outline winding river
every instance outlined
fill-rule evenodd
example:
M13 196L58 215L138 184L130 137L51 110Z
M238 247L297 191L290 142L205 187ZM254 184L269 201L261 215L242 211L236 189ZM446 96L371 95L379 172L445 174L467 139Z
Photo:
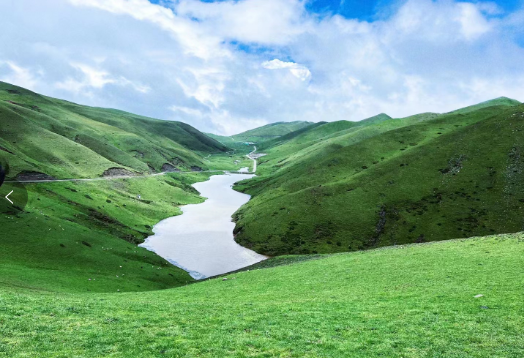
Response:
M234 241L233 232L235 225L232 221L231 217L236 210L249 201L250 196L233 190L232 187L235 182L253 177L253 175L240 174L212 175L209 181L193 184L194 188L199 191L202 196L208 198L204 203L187 205L182 207L183 215L172 217L159 222L153 229L154 235L147 238L141 246L157 254L173 264L185 270L195 279L201 279L233 271L254 264L267 258L239 245Z

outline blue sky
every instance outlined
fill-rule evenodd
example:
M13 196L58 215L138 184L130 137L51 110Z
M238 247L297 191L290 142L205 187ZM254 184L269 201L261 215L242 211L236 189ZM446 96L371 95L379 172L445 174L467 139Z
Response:
M310 0L307 6L310 11L318 13L328 12L338 14L347 18L355 18L368 21L375 19L378 16L386 16L391 14L391 8L402 4L402 0ZM498 5L507 11L513 11L523 2L520 0L501 0L499 1L493 1ZM474 3L478 1L465 0L464 2L469 2Z
M277 121L306 120L310 121L361 120L382 112L396 118L423 112L445 112L501 96L524 100L524 8L521 1L395 0L358 1L354 0L225 0L219 1L167 0L6 0L0 2L0 36L0 79L47 95L88 105L116 108L161 119L184 121L203 131L221 134L232 134ZM60 22L60 27L48 25Z
M332 14L336 14L346 17L344 18L358 19L367 21L371 21L378 18L390 15L393 10L398 6L402 4L405 0L307 0L305 8L310 12L322 15ZM506 11L513 11L520 6L522 6L523 0L498 0L500 1L492 1ZM222 2L228 0L202 0L202 2L212 3L213 2ZM166 0L150 0L151 3L158 4ZM466 2L476 3L476 0L462 0Z
M395 3L390 0L367 1L351 0L313 0L308 3L307 7L310 11L321 14L326 13L338 14L347 18L355 18L370 21L383 11Z

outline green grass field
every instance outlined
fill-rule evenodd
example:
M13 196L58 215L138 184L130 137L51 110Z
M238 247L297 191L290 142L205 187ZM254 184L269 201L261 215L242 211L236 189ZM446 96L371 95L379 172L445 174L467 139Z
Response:
M524 300L524 243L522 235L518 234L395 247L377 250L332 255L325 258L272 268L235 273L228 276L170 290L135 293L57 293L3 286L0 292L0 356L13 357L366 357L523 357L524 351L523 330Z

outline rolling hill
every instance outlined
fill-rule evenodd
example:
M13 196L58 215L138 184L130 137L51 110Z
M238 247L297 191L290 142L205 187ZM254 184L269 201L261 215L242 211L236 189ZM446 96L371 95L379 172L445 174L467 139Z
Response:
M312 124L311 122L299 121L293 122L281 122L271 123L267 125L260 127L238 134L232 136L235 140L239 141L254 142L262 142L272 138L279 137L292 132L299 130L308 126Z
M193 167L206 167L201 157L210 153L224 153L226 147L190 126L180 122L158 120L132 114L117 110L88 107L44 96L16 86L0 82L0 149L10 164L12 178L20 173L39 173L58 178L87 178L100 176L110 168L121 168L129 172L140 173L158 172L171 167L186 169Z
M438 115L426 114L399 119L388 119L371 124L325 123L263 150L269 154L261 159L258 167L259 177L239 184L236 188L254 196L252 200L236 213L236 241L266 255L326 253L359 250L382 246L521 231L524 227L524 160L521 153L524 140L524 105L512 100L498 99L467 110Z

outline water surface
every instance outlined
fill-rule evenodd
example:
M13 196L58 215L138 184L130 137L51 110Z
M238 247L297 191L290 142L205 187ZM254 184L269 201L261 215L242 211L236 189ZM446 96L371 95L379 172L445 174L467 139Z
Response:
M266 259L266 257L239 245L234 241L233 232L235 225L232 221L231 217L234 212L249 200L250 196L233 190L232 186L235 182L253 177L253 175L237 174L211 176L209 181L193 184L194 188L198 190L202 196L208 198L204 203L187 205L182 207L183 214L163 220L153 227L154 235L147 238L141 246L156 253L173 264L187 271L194 279L200 279L236 270Z

